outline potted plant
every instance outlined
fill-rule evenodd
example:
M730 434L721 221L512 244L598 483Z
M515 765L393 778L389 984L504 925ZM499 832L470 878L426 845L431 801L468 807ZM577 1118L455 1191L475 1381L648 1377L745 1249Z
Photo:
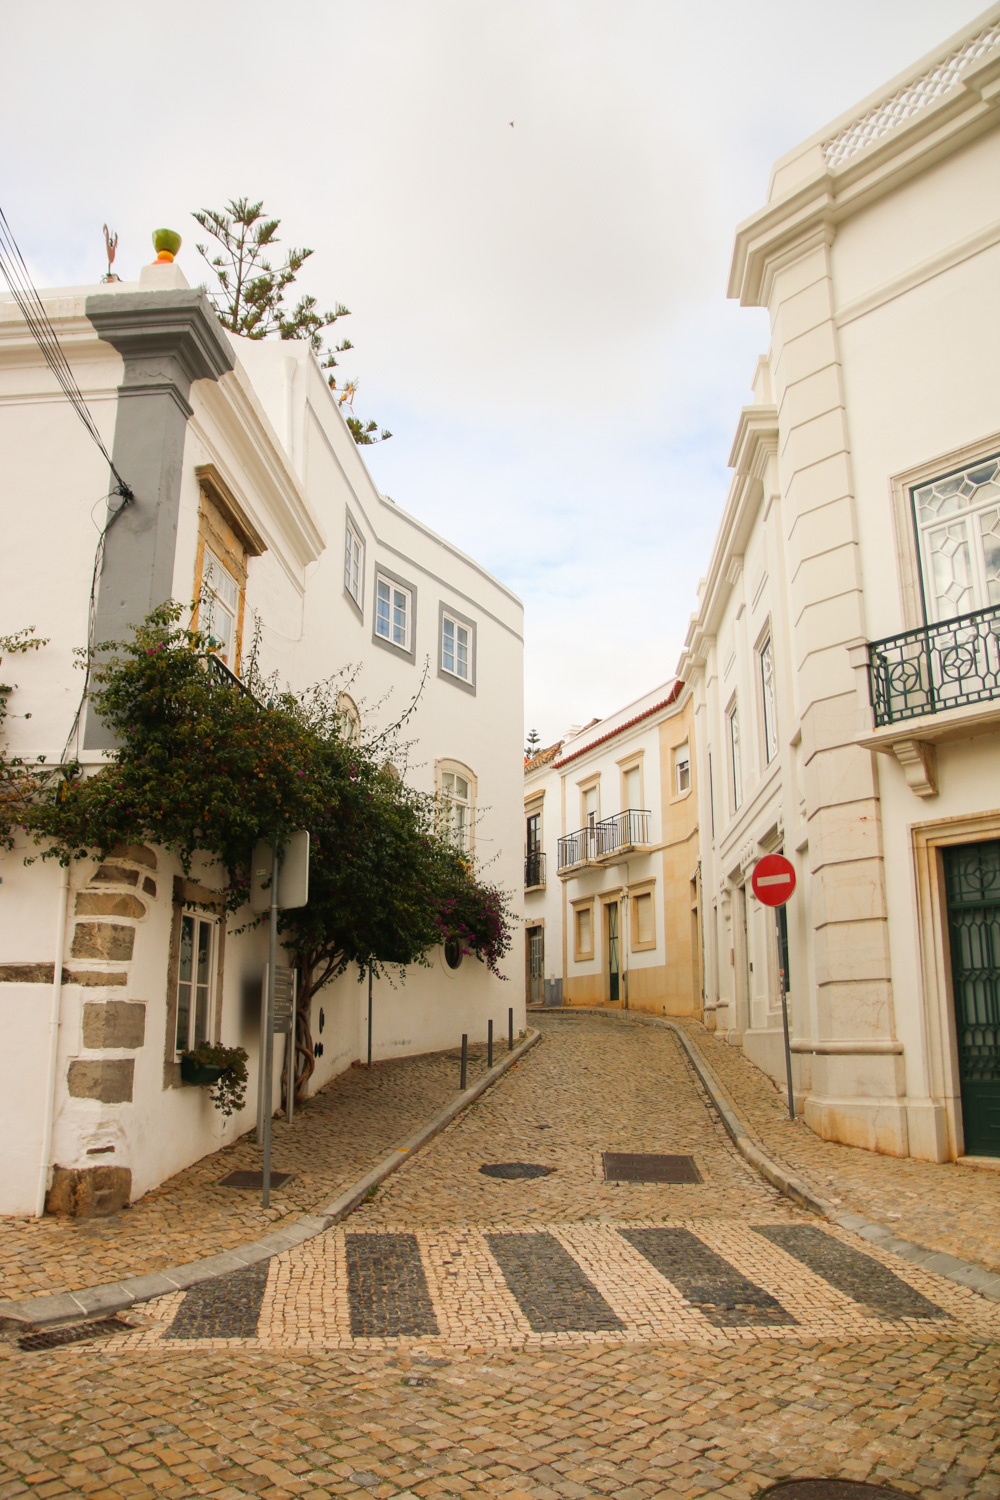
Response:
M193 1085L211 1087L213 1104L224 1116L229 1116L243 1107L248 1077L247 1068L248 1055L245 1049L204 1042L181 1055L181 1077L183 1082Z

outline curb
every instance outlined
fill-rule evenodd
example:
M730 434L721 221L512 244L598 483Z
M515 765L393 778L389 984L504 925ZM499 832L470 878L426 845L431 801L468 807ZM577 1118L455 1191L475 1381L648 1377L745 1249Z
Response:
M881 1247L940 1276L977 1292L990 1300L1000 1303L1000 1275L981 1266L901 1238L884 1226L838 1207L815 1192L806 1182L783 1169L758 1147L702 1057L684 1031L670 1020L628 1012L615 1012L589 1007L547 1007L549 1014L584 1014L626 1017L634 1023L668 1028L678 1037L693 1068L730 1137L741 1154L768 1182L799 1205Z
M392 1174L414 1153L439 1133L521 1059L541 1038L541 1033L534 1029L501 1061L447 1105L399 1147L317 1212L299 1217L292 1224L230 1250L161 1271L73 1291L32 1298L0 1302L0 1329L7 1323L40 1327L123 1311L137 1303L180 1290L266 1260L325 1232L365 1199L367 1194Z

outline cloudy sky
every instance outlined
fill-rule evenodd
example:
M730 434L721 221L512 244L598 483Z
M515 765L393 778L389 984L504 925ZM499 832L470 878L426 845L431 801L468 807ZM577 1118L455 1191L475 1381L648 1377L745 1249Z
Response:
M344 372L360 377L357 411L393 429L393 440L368 452L377 484L399 503L473 555L520 595L526 607L526 724L551 741L573 723L608 713L672 675L724 500L730 439L767 331L764 314L725 301L734 226L763 203L771 162L975 16L970 0L712 0L283 0L131 0L94 6L39 0L5 10L2 198L8 220L41 285L83 284L104 272L102 223L120 232L117 270L128 279L151 257L149 230L165 224L185 235L180 261L192 284L202 279L191 210L244 194L263 198L292 243L315 247L301 287L351 308Z

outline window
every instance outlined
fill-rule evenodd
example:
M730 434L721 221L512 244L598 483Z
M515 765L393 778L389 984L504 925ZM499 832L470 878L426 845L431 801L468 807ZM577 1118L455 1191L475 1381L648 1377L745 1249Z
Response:
M415 660L416 612L416 591L413 586L380 566L376 573L373 630L372 638L374 643L407 658L412 664Z
M727 729L731 782L732 806L734 811L738 810L742 801L742 780L738 710L738 704L735 698L727 712Z
M631 932L630 945L633 951L649 950L656 946L654 899L655 886L651 883L643 887L630 889Z
M583 826L590 832L594 831L598 817L598 789L595 785L582 790L581 801L583 820Z
M574 907L574 961L592 959L594 955L593 932L593 903L592 899L581 905Z
M470 835L472 803L469 779L455 772L442 770L440 778L440 793L443 810L444 831L458 849L468 851L470 847Z
M340 731L343 737L352 745L359 746L361 741L361 718L359 709L353 699L345 692L339 692L337 698L337 710L340 721Z
M469 693L475 693L476 670L476 627L475 622L442 601L439 606L439 641L438 676Z
M690 755L689 744L686 742L674 748L673 754L675 794L679 795L690 791Z
M344 582L345 590L360 610L363 605L364 542L349 516L346 522L345 549L345 577Z
M623 773L623 810L642 809L641 767L635 764Z
M712 839L714 839L715 833L714 787L712 769L712 756L710 751L708 757L708 786L710 801L710 822Z
M955 472L920 485L911 490L911 502L918 539L925 612L929 621L944 620L1000 603L1000 454Z
M759 649L758 655L759 663L765 761L769 765L778 753L778 745L772 640L769 632Z
M216 922L197 913L184 911L181 915L177 984L175 1049L178 1054L196 1047L210 1038L213 994L214 985Z
M236 670L236 645L240 598L240 585L206 544L203 555L202 582L203 611L200 627L209 638L209 647L232 672Z

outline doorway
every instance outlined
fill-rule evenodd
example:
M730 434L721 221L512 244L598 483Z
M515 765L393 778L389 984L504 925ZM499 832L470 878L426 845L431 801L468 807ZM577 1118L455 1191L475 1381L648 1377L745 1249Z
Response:
M944 863L965 1151L967 1155L1000 1156L1000 840L945 848Z
M541 1004L544 999L544 929L541 925L527 929L528 947L528 1004Z
M606 946L608 970L608 1001L613 1004L620 1000L620 948L619 925L619 905L616 901L605 904L606 938Z

